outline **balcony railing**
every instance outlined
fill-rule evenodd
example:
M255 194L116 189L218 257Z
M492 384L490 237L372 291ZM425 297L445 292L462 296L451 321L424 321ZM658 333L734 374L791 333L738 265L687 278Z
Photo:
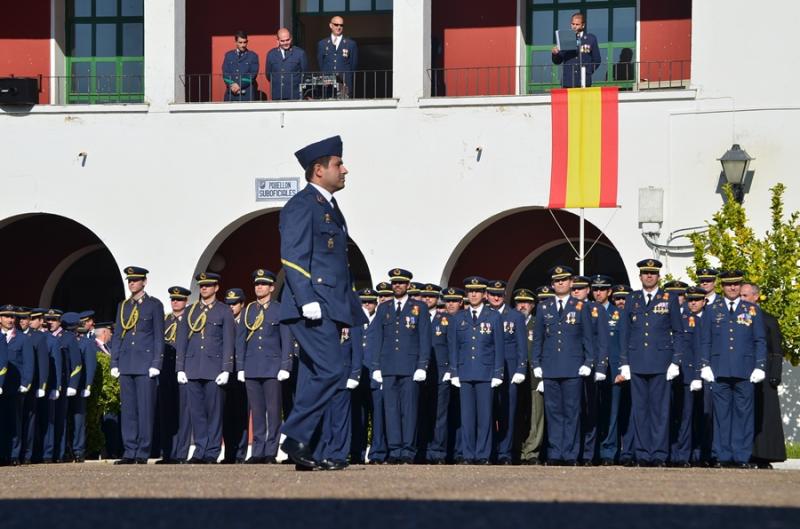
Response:
M371 70L338 73L310 72L273 74L268 77L262 74L256 77L255 82L227 77L220 74L191 74L179 76L185 92L184 96L187 103L213 102L269 102L311 100L384 99L392 97L392 70ZM239 93L232 86L232 81L239 85Z
M452 68L427 69L432 97L486 96L505 95L524 95L544 93L561 86L562 65L540 65ZM689 87L690 71L690 60L674 61L630 62L611 64L602 63L591 76L592 86L618 86L622 90L642 90L676 88L685 88Z

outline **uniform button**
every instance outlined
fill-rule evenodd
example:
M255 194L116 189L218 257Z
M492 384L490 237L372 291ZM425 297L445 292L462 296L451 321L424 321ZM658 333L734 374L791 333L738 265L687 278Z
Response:
M135 342L131 342L131 345L135 345Z
M397 340L395 341L399 343L399 339L395 339Z
M647 332L644 333L645 336L649 336L649 333Z
M475 347L473 346L470 348L473 350L475 350ZM473 357L474 359L474 356Z
M259 335L258 339L261 340L263 339L263 337Z
M317 283L322 283L323 279L322 281L322 278L317 278Z
M476 337L474 336L472 336L472 340L476 340Z
M398 351L399 351L399 347L396 347L395 350Z
M561 332L560 329L557 334L559 334L560 336Z
M729 329L729 332L732 333L733 333L733 329Z
M203 349L204 349L204 347L202 344L200 348Z
M134 332L136 331L132 332L132 336L135 336L136 333Z
M648 343L646 342L644 342L644 346L647 347L648 345Z
M258 346L258 349L260 350L263 348L260 346Z
M473 359L477 358L473 355L471 357L471 359L475 360Z
M557 350L559 353L561 349L559 348L557 348Z
M734 341L734 338L732 337L729 338L730 341Z
M732 346L730 346L730 350L733 350L735 348Z
M649 323L647 322L645 322L645 326L649 326Z

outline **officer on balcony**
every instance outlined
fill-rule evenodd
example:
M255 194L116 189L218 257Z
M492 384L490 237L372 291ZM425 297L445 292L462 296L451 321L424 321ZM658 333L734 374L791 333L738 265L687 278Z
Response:
M236 32L234 37L236 48L227 52L224 57L222 68L223 77L226 87L224 101L254 101L259 99L256 80L259 68L259 60L257 54L247 48L248 42L248 34L242 30Z
M344 95L352 98L355 86L355 72L358 66L358 47L355 41L343 35L344 22L342 16L334 16L330 22L331 35L319 41L317 47L317 60L321 73L337 74L337 79L344 84ZM341 79L338 78L341 73Z
M266 75L270 83L271 100L296 100L301 98L300 85L302 78L302 73L308 70L307 57L303 49L293 45L292 35L287 28L280 28L277 33L278 46L267 53L266 60Z
M592 83L591 76L601 63L598 41L595 35L585 31L586 22L584 13L577 12L571 16L571 29L576 33L576 42L579 48L578 50L561 50L557 47L552 47L552 63L558 65L563 63L562 80L562 87L566 88L581 87L590 87ZM585 68L585 85L582 84L582 68Z

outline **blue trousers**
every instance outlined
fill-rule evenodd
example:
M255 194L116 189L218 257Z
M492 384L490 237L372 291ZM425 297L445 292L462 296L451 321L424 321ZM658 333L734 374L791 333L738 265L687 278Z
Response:
M505 382L494 390L495 417L497 418L497 427L494 437L495 452L497 460L512 458L512 447L514 439L515 420L517 404L517 393L519 385L510 382L513 375L512 371L506 368L506 373Z
M343 376L343 365L340 354L332 354L340 350L341 325L329 319L313 320L300 319L289 324L292 334L300 345L300 359L298 369L296 394L292 410L280 430L288 437L305 444L309 443L320 425L323 413L333 397Z
M247 391L244 383L240 382L231 374L230 381L222 388L225 394L223 416L223 440L225 447L225 454L224 461L229 462L242 461L246 458L248 445L249 413L247 398Z
M3 393L0 397L0 439L0 460L20 459L23 447L23 411L26 394L21 394L17 391L20 385L19 376L6 376ZM12 365L8 364L8 374L12 374Z
M474 381L461 381L460 394L462 451L464 459L470 461L481 459L488 459L491 455L493 391L490 382Z
M248 378L246 382L247 398L253 421L253 440L251 457L276 457L278 449L279 433L281 424L282 394L281 382L274 378Z
M120 375L119 379L121 395L121 427L124 452L123 458L147 459L150 454L153 435L155 403L157 387L157 380L146 375Z
M693 437L693 416L695 408L694 403L694 393L689 390L690 386L681 380L672 383L671 427L670 432L670 462L675 463L684 463L689 462L692 455Z
M64 390L57 400L48 400L48 422L47 429L43 443L42 459L48 461L61 460L64 455L66 443L66 432L67 398Z
M582 461L592 461L596 458L597 452L598 396L598 391L597 384L594 380L592 375L583 378L583 395L581 409L581 428L583 444L579 454Z
M368 455L370 461L383 461L387 458L388 452L385 424L384 401L383 403L384 394L379 384L373 382L370 388L372 408L372 437Z
M583 384L582 378L565 378L549 379L545 378L544 383L544 393L545 415L547 423L547 456L549 460L562 461L576 461L580 451L580 413Z
M335 393L323 415L322 430L319 442L314 453L315 459L319 460L326 459L332 461L345 461L350 450L351 430L351 391L340 387Z
M637 461L644 463L666 462L668 457L669 439L670 384L663 373L645 375L633 373L631 377L631 396L634 409L633 413L635 454Z
M195 449L192 458L216 462L221 452L222 436L222 426L224 399L224 391L212 380L195 379L189 380L187 385L192 429Z
M425 458L430 461L445 460L447 456L448 436L449 425L448 424L448 411L450 403L451 385L449 382L441 382L441 375L433 387L434 391L430 392L431 401L429 402L432 413L432 426L431 435L426 447Z
M73 457L85 457L87 437L86 431L87 403L88 399L81 396L80 389L78 395L68 398L68 420L71 420L72 424L71 450Z
M33 461L38 462L42 460L46 441L47 443L48 426L51 420L49 411L53 408L52 403L46 395L44 398L36 399L35 404L36 408L35 415L35 435L33 441L33 450L31 458ZM50 452L52 455L52 442L51 440Z
M449 405L447 415L447 426L448 430L447 439L448 439L447 446L448 459L452 461L457 461L463 459L463 441L461 433L462 426L461 417L460 390L450 384L450 390Z
M360 378L360 383L355 389L351 390L351 427L350 462L359 464L364 462L368 441L368 422L370 414L371 404L369 369L362 367Z
M418 386L411 376L405 376L383 375L385 419L389 456L397 458L414 458L416 453L416 436L418 404Z
M613 374L607 374L607 380L597 383L598 420L597 427L597 438L600 442L599 455L601 459L612 460L617 460L620 446L620 438L619 417L620 403L623 389L620 384L613 384Z
M617 416L617 423L619 431L619 462L632 461L635 457L634 446L635 442L632 399L631 396L631 384L627 382L620 385L620 395L619 406Z
M720 377L715 380L713 387L714 423L714 438L718 462L748 463L752 454L754 431L754 390L753 385L749 380L729 377Z
M41 432L38 428L37 416L38 404L41 400L46 400L46 397L38 400L36 396L36 387L32 385L31 390L25 395L22 414L22 441L21 458L25 460L29 461L33 458L35 445L36 445L37 439L41 437Z
M713 384L703 381L703 391L694 397L694 403L695 411L694 416L693 461L710 461L716 459L716 447L714 443L713 394L712 388Z

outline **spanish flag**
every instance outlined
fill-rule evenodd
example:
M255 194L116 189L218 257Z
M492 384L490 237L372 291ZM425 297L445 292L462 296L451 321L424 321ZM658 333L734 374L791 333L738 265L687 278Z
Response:
M549 208L600 208L617 206L618 133L618 87L593 87L591 88L556 89L552 91L552 157Z

